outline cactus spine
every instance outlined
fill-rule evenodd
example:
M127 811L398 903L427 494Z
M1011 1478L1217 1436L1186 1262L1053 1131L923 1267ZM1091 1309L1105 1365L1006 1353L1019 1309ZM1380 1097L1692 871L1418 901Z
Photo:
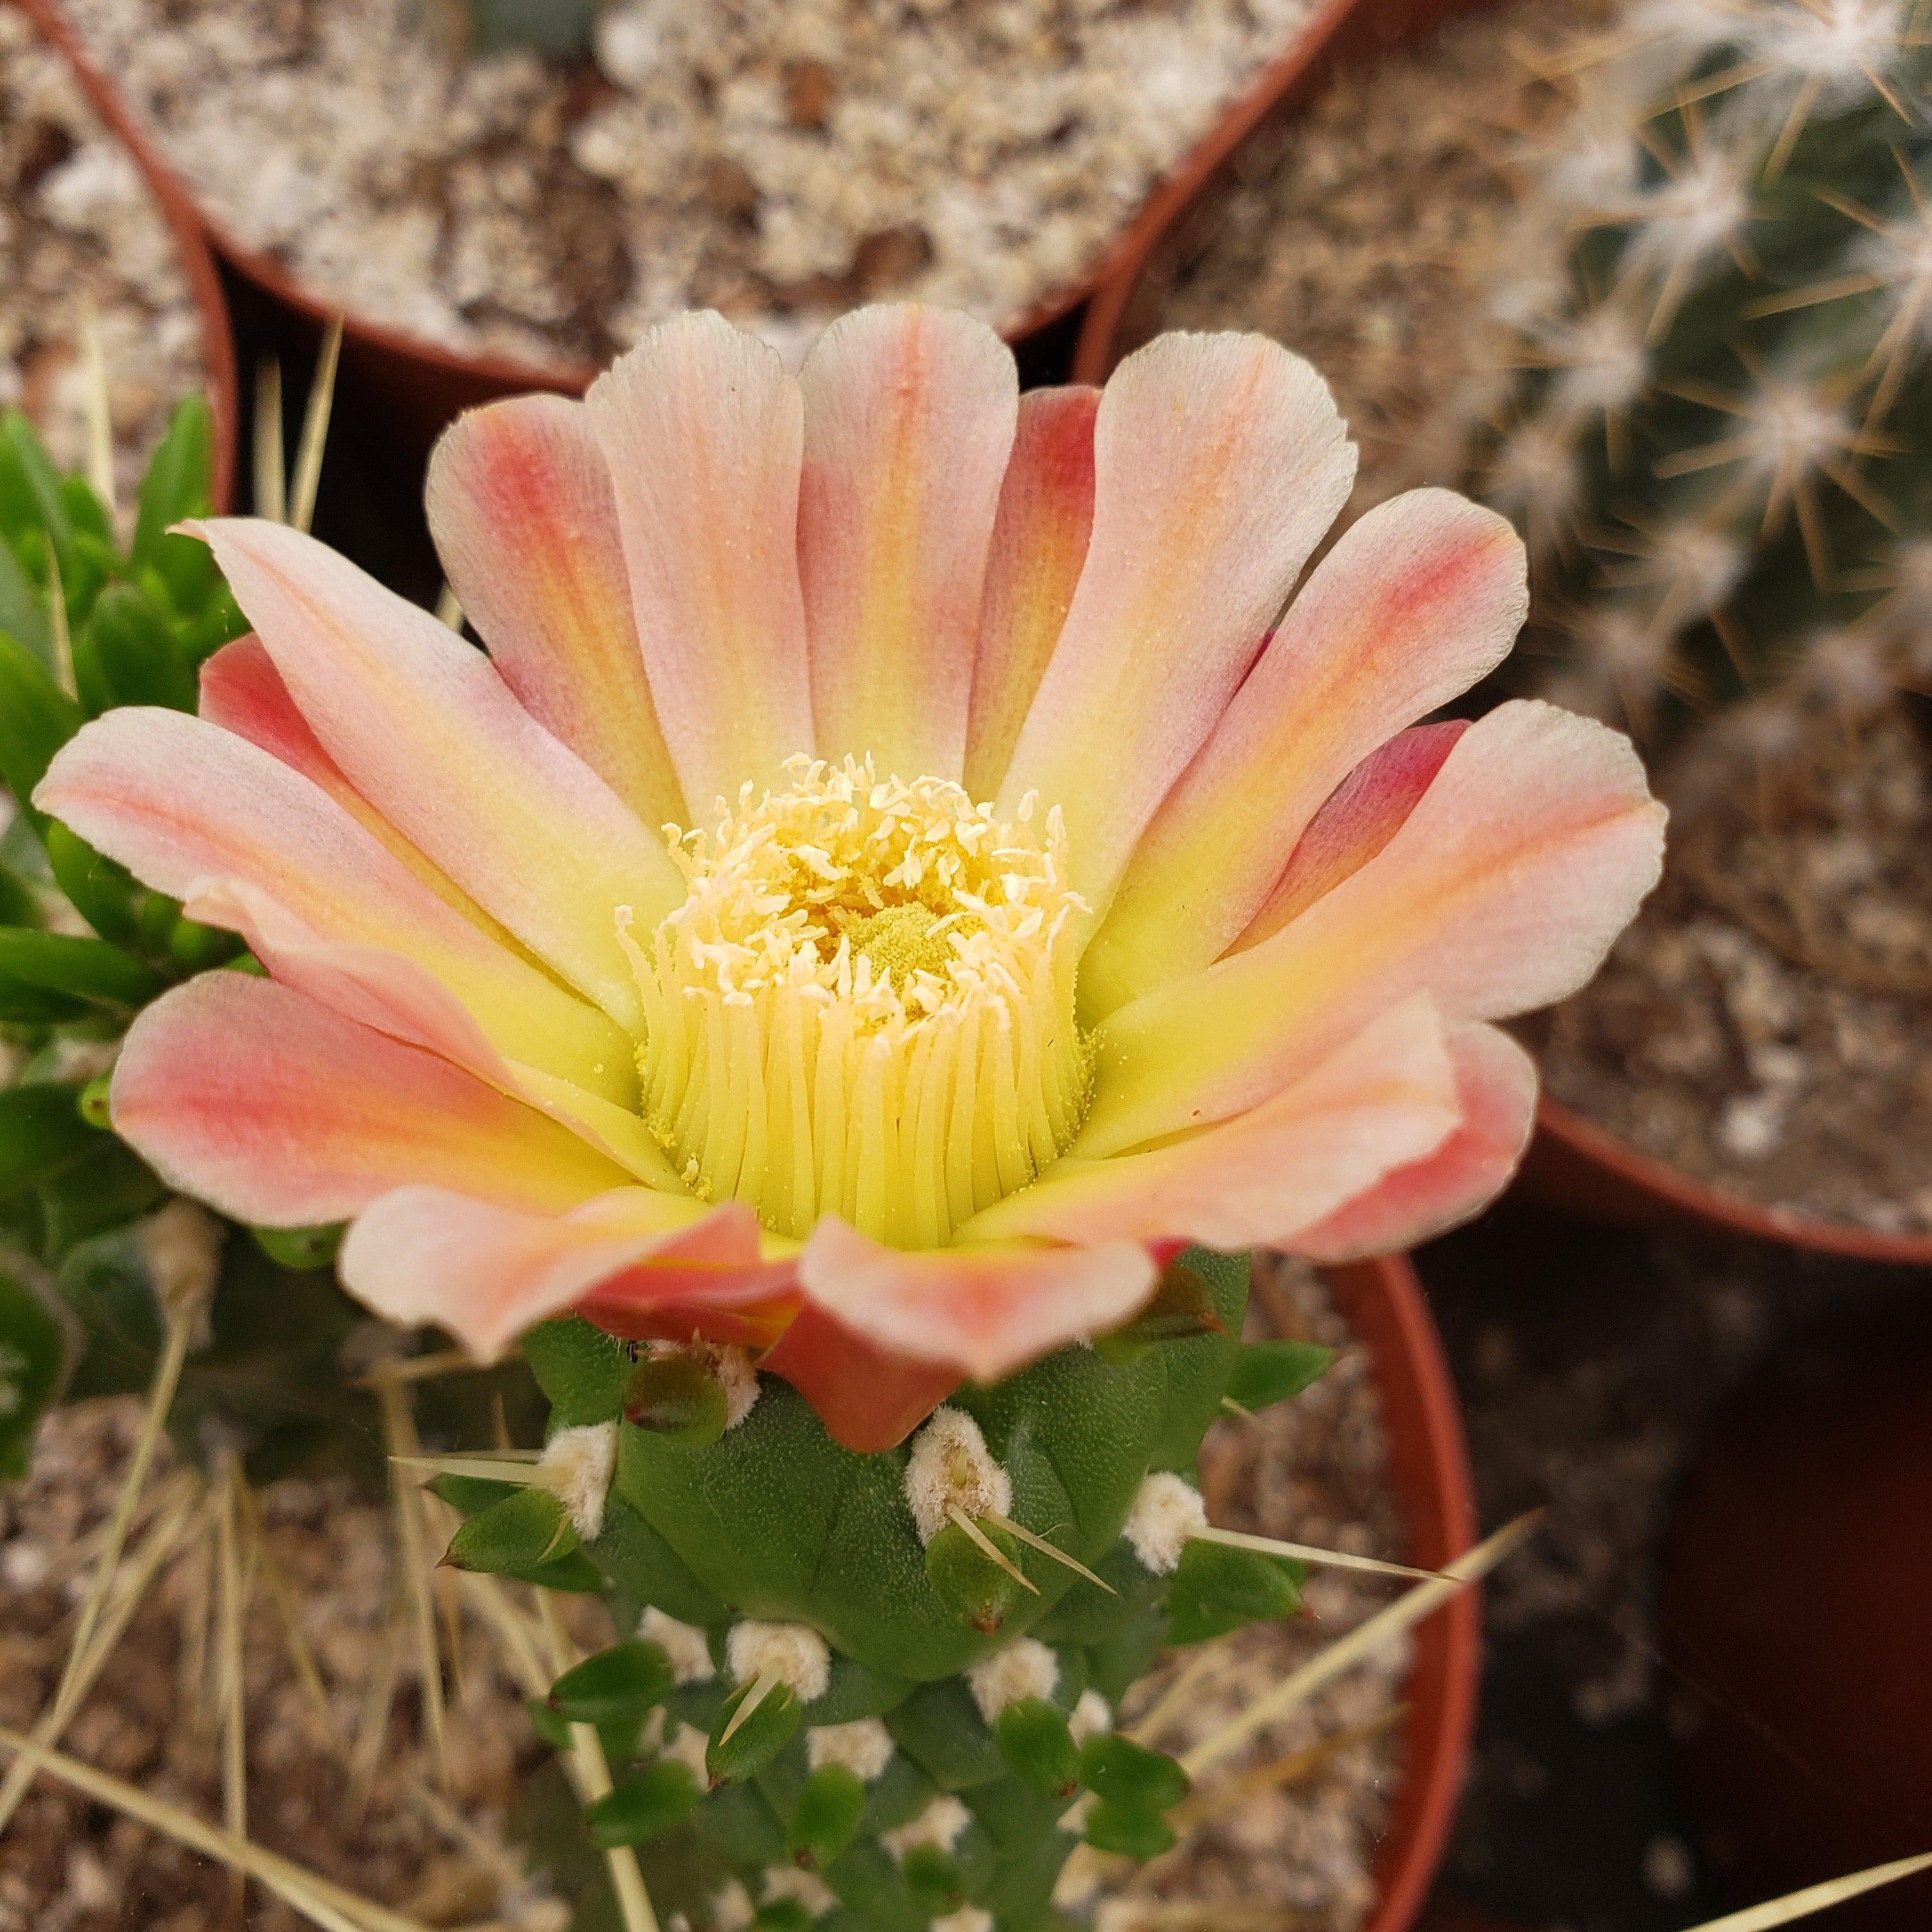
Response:
M1508 323L1505 357L1523 370L1479 442L1478 478L1491 501L1525 522L1540 562L1538 619L1560 670L1552 694L1630 725L1680 772L1720 771L1735 754L1774 758L1794 746L1813 712L1869 713L1900 681L1932 671L1932 144L1925 114L1929 55L1899 0L1654 0L1576 59L1577 110L1553 149L1537 157L1534 203L1492 275L1491 307ZM1494 386L1479 380L1466 414L1486 410Z
M446 1475L439 1491L468 1515L448 1553L457 1565L605 1595L624 1640L559 1678L538 1723L560 1746L572 1721L598 1726L617 1784L585 1817L594 1843L640 1845L660 1916L702 1932L822 1925L830 1932L1021 1932L1068 1924L1064 1868L1076 1846L1144 1859L1173 1842L1165 1815L1187 1788L1178 1764L1114 1732L1112 1712L1159 1651L1296 1609L1301 1573L1292 1562L1195 1539L1205 1519L1190 1477L1198 1445L1234 1378L1247 1408L1294 1394L1316 1371L1305 1351L1240 1345L1248 1259L1192 1250L1173 1264L1150 1316L1090 1346L1069 1348L994 1385L964 1388L897 1450L861 1456L836 1446L802 1397L731 1350L652 1344L643 1355L572 1316L529 1334L525 1354L552 1405L550 1445L530 1486L514 1489Z

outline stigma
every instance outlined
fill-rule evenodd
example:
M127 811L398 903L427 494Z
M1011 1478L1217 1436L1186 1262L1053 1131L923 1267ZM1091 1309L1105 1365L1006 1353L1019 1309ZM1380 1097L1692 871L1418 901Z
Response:
M706 1199L742 1199L773 1232L802 1237L822 1214L835 1212L876 1240L905 1247L939 1245L968 1216L1028 1183L1072 1139L1087 1102L1090 1059L1073 1018L1081 899L1065 885L1065 831L1057 807L1038 817L1031 798L1005 824L951 780L877 776L869 760L833 765L802 757L788 764L790 786L754 800L748 785L712 830L665 828L688 896L646 939L625 935L647 1020L640 1061L646 1119L688 1184Z

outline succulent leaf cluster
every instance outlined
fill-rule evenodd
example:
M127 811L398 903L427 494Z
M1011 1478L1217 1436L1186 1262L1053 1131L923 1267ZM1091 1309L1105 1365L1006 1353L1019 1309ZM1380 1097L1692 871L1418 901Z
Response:
M22 415L0 416L0 772L14 808L0 844L0 1029L10 1066L0 1096L0 1480L23 1472L39 1418L58 1398L144 1390L165 1346L169 1296L185 1290L204 1306L171 1422L184 1442L201 1440L207 1424L253 1450L256 1470L374 1460L372 1430L352 1426L364 1401L345 1385L338 1355L362 1318L331 1280L332 1231L264 1231L254 1238L183 1201L109 1127L105 1084L118 1042L138 1011L168 987L210 968L250 968L239 940L184 916L178 902L148 890L29 802L50 758L89 719L123 704L194 710L200 664L246 627L205 545L172 529L208 511L213 434L208 405L197 396L178 406L146 470L129 533L84 476L62 472Z
M583 1820L593 1844L641 1845L654 1899L700 1932L820 1925L840 1932L1018 1932L1066 1923L1066 1862L1077 1846L1141 1861L1174 1842L1168 1815L1189 1787L1179 1764L1115 1730L1113 1712L1160 1651L1298 1610L1302 1571L1292 1560L1198 1538L1206 1522L1191 1477L1202 1437L1228 1401L1246 1411L1296 1394L1326 1366L1326 1351L1291 1344L1241 1344L1249 1261L1197 1248L1174 1263L1148 1315L1094 1346L1067 1348L996 1384L964 1388L899 1449L865 1456L839 1448L800 1395L727 1348L622 1343L573 1316L530 1330L524 1353L552 1405L549 1446L534 1480L520 1487L446 1474L436 1488L466 1518L447 1558L458 1567L606 1597L624 1640L567 1672L535 1714L541 1732L562 1749L574 1723L598 1727L616 1782Z
M1510 368L1498 406L1494 374L1473 380L1462 413L1486 419L1477 438L1477 479L1490 501L1526 524L1537 556L1540 640L1558 664L1550 694L1633 728L1659 760L1710 774L1742 758L1774 760L1797 744L1814 713L1868 714L1932 668L1932 133L1927 113L1932 55L1899 0L1652 0L1574 58L1575 114L1534 162L1533 200L1490 276L1495 369Z

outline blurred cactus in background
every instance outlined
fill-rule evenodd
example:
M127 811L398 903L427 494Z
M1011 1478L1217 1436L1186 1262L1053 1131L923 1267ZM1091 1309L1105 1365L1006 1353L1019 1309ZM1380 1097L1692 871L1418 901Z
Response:
M523 48L543 59L566 64L589 58L592 32L603 0L420 0L429 31L459 57L481 56Z
M1474 431L1477 484L1531 536L1542 645L1558 662L1546 688L1561 700L1628 724L1679 790L1790 754L1816 716L1868 716L1932 668L1932 153L1924 110L1932 55L1900 0L1648 0L1572 62L1576 113L1528 170L1530 205L1487 279L1492 335L1456 412Z

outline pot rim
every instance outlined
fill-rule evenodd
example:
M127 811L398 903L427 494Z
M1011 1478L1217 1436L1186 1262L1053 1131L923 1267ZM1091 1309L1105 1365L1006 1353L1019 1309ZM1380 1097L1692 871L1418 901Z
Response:
M110 136L129 154L168 229L199 316L203 374L213 418L213 464L209 488L212 507L218 514L231 508L235 488L239 418L238 369L231 322L219 273L195 206L176 177L162 164L116 90L107 84L83 53L71 28L51 0L20 0L24 13L40 36L66 63Z
M345 340L370 355L428 369L504 394L532 391L580 395L601 370L568 360L548 364L496 351L459 350L335 304L295 278L270 252L243 242L164 157L115 82L86 50L59 11L58 0L22 0L73 64L88 92L136 154L145 175L168 186L171 204L184 212L220 258L276 302L321 327L341 320ZM1274 105L1283 89L1351 13L1388 0L1326 0L1286 47L1261 67L1198 139L1152 186L1122 226L1080 272L998 326L1003 340L1018 346L1105 296L1115 280L1138 268L1149 248L1199 186Z
M1707 1183L1640 1149L1545 1094L1538 1103L1537 1138L1561 1149L1564 1156L1600 1186L1601 1207L1611 1214L1648 1223L1664 1220L1687 1221L1787 1247L1829 1256L1910 1267L1932 1267L1932 1234L1886 1234L1799 1210L1768 1206L1742 1194Z
M1457 1396L1436 1328L1410 1260L1399 1254L1320 1270L1339 1310L1370 1354L1390 1443L1390 1476L1406 1521L1412 1562L1436 1568L1473 1546L1477 1525L1473 1483ZM1415 1629L1404 1729L1405 1770L1375 1865L1378 1902L1360 1932L1408 1932L1427 1898L1442 1862L1462 1785L1473 1731L1480 1666L1480 1586L1470 1586Z

